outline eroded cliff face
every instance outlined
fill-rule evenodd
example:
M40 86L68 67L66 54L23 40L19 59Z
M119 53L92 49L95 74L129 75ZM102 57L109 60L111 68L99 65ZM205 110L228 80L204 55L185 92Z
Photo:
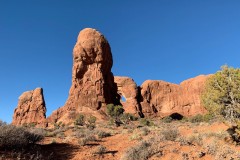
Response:
M72 85L69 92L69 96L67 101L64 106L57 110L49 117L49 121L67 121L67 114L71 111L90 113L100 118L104 118L105 108L106 104L114 103L119 103L119 99L117 99L117 90L111 70L113 63L112 55L110 46L108 42L102 34L96 30L90 28L86 28L80 32L75 46L73 50L73 58L72 81Z
M34 124L41 127L46 127L46 108L43 93L43 89L41 88L36 88L35 90L24 92L19 98L18 104L14 112L12 124L15 125Z
M163 117L169 115L173 113L178 113L184 116L193 116L198 114L202 114L207 113L205 109L201 104L201 94L204 88L206 80L209 76L200 75L194 78L184 81L179 85L174 84L162 81L150 80L145 81L141 86L141 100L140 104L141 104L142 113L147 117Z

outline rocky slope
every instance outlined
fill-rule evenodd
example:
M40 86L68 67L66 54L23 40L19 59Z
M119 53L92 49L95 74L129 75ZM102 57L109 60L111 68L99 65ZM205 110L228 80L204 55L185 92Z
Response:
M43 89L41 88L36 88L35 90L24 92L19 98L18 104L14 112L12 124L14 125L33 124L39 126L45 127L46 125L46 108L43 93Z

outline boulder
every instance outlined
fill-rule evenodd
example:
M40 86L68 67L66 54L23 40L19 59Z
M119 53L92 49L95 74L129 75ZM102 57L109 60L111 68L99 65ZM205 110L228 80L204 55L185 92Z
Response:
M18 104L14 112L12 124L15 125L19 126L20 125L36 125L42 127L46 127L46 107L43 94L43 89L41 88L36 88L35 90L24 92L19 98Z

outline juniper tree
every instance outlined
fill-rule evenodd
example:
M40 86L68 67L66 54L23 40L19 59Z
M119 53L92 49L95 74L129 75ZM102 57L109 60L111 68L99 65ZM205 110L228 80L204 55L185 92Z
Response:
M240 118L240 69L231 67L230 68L226 65L222 66L220 71L217 72L208 79L206 83L205 90L203 93L202 97L202 101L205 107L211 114L224 116L223 117L227 120L231 122L235 122L236 118Z

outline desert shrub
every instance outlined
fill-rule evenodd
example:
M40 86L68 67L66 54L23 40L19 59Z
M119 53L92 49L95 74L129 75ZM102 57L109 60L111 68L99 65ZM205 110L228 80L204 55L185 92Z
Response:
M146 160L148 159L150 154L151 154L149 150L147 149L152 145L145 141L142 141L142 142L135 146L130 148L126 151L121 158L121 160Z
M85 116L83 114L79 114L75 120L75 125L78 125L83 126L85 123Z
M185 160L189 160L189 156L188 153L183 152L181 155L182 155L182 159Z
M97 117L96 119L96 117L91 115L87 120L89 124L95 124L96 122Z
M236 160L234 159L239 160L240 158L240 153L239 151L235 151L230 148L229 146L225 145L221 146L221 149L218 150L215 156L215 160L220 160L221 158L221 160L223 159Z
M65 143L69 143L73 140L72 139L70 136L66 136L63 140L62 142Z
M204 144L204 146L203 146L206 151L206 153L214 156L219 148L219 146L220 146L218 142L214 140L214 141L209 142Z
M65 136L66 135L62 132L61 132L55 136L58 138L59 138L63 139Z
M180 143L181 146L188 145L192 145L190 141L189 143L189 140L185 137L181 136L177 138L176 141Z
M192 123L207 122L208 122L213 119L214 119L214 118L213 114L208 114L202 115L198 114L196 115L189 118L188 117L188 121L190 121Z
M95 125L96 121L96 117L91 115L87 120L88 123L86 123L87 128L91 130L94 130L92 129L96 128L96 123Z
M98 134L98 138L103 138L111 136L111 134L107 132L101 131L99 131Z
M34 128L36 125L36 123L32 122L33 123L29 123L28 125L30 128Z
M100 146L99 145L93 153L93 154L104 155L102 154L106 153L107 149L105 146L101 145Z
M11 149L16 148L23 148L29 145L30 144L34 144L40 141L44 138L44 135L40 135L39 133L32 131L31 132L26 130L26 128L22 127L18 127L11 125L2 125L4 126L0 126L0 148L7 148Z
M111 117L114 117L114 104L108 104L107 107L107 112L106 110L107 114Z
M87 128L90 130L92 130L96 128L96 125L94 124L86 124Z
M141 135L137 134L138 133L134 133L130 136L130 140L141 140L142 139Z
M220 140L226 139L230 137L229 133L225 131L222 131L218 132L208 132L201 135L206 137L208 137L206 138L212 137L216 138Z
M74 133L73 131L73 136L75 136L77 138L81 138L86 137L86 133L83 129L80 129L76 130Z
M226 65L222 66L220 71L219 71L213 75L207 80L205 89L201 98L204 105L209 112L210 114L223 116L227 121L233 122L240 117L240 91L239 93L240 87L240 69L237 68L235 69Z
M88 144L89 142L96 141L96 137L92 135L89 135L79 140L78 143L80 146L84 146Z
M120 118L124 123L128 122L129 121L135 121L139 119L135 116L129 113L123 113Z
M65 125L68 129L68 125L67 127L65 123L62 123L61 128L62 126L64 129Z
M34 144L44 139L45 135L46 135L46 131L44 129L40 128L32 128L28 129L26 133L28 134L26 135L29 142L29 143L33 143Z
M145 118L141 118L140 121L140 125L147 126L153 126L154 125L153 122Z
M165 117L160 120L165 123L171 123L173 120L173 118L169 116Z
M61 127L57 124L59 123L54 123L54 129L59 129Z
M200 146L204 145L203 144L203 136L200 134L194 134L196 135L191 135L191 136L187 138L189 143L192 144L196 144Z
M126 152L122 154L121 160L144 160L151 159L151 157L155 155L157 157L160 159L161 156L163 156L163 149L164 145L161 145L162 140L158 137L160 136L155 136L143 141L142 141L135 146L132 146L126 150Z
M29 128L34 128L37 124L34 122L30 123L26 123L22 124L22 127Z
M141 135L144 136L148 135L150 132L150 131L147 127L143 127L139 130L141 130Z
M173 128L166 128L164 129L159 133L164 137L162 138L168 141L175 141L179 135L180 135L178 130Z
M198 114L194 116L190 118L189 117L189 121L193 123L198 123L203 121L203 119L202 115Z
M59 134L60 134L60 133L65 131L65 129L61 128L57 128L59 129L54 129L50 134L49 132L47 136L49 137L53 137Z
M120 105L114 106L114 104L108 104L107 107L107 114L111 117L119 117L122 113L123 115L124 110L122 106Z
M216 160L220 160L221 158L221 160L224 159L235 159L233 158L235 151L232 150L229 146L225 145L224 145L220 147L219 148L216 152L215 158Z
M28 140L26 138L26 133L24 128L17 127L10 125L4 125L6 126L1 126L0 131L0 148L17 148L26 147L28 144Z

